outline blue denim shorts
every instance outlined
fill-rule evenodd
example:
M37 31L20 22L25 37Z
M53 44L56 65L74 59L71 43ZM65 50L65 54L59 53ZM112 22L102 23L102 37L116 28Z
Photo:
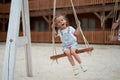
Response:
M63 46L63 47L62 51L65 52L67 50L72 49L70 48L78 49L78 43L76 41L75 43L68 46Z

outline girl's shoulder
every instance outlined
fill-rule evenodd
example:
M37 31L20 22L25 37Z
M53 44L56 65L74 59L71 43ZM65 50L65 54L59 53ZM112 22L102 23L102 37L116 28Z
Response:
M68 26L68 28L73 29L74 29L73 26Z
M68 28L71 28L73 26L68 26Z
M67 26L67 30L68 29L74 28L71 26Z

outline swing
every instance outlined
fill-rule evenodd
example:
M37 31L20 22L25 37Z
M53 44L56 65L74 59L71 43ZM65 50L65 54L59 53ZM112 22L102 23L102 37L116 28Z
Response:
M78 54L86 52L89 52L93 50L93 48L91 47L88 48L76 50L77 55ZM54 55L49 58L54 60L59 58L64 57L67 55L63 53L55 55Z
M93 47L90 47L88 46L89 44L85 37L80 26L77 24L77 28L78 26L80 29L81 34L86 45L86 47L87 48L81 49L76 50L77 55L78 54L81 53L88 52L88 53L93 50ZM49 59L56 60L59 58L64 57L67 55L63 53L59 54L56 54L56 49L54 43L55 45L55 41L53 35L52 38L53 46L54 50L53 48L55 55L49 57L51 58ZM70 0L72 7L75 19L76 23L78 22L78 18L73 4L72 0ZM54 24L55 15L55 10L56 4L56 0L54 0L54 4L53 15L53 26L55 23ZM55 31L55 27L52 32L52 35Z
M115 21L119 21L120 17L120 12L117 20L116 19L118 6L118 0L116 0L114 8L114 13L113 22L111 30L111 35L109 37L111 42L112 41L117 41L118 37L119 36L115 36L115 30L117 27L118 26L119 26L118 22Z

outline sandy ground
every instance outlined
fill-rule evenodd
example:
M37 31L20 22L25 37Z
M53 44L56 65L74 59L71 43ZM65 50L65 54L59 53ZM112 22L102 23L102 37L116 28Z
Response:
M82 61L88 66L88 71L86 72L82 72L80 69L80 72L78 76L74 76L73 73L72 68L66 57L58 59L58 64L54 61L50 60L49 56L53 55L53 53L52 44L38 43L32 43L32 61L33 77L27 77L26 73L26 69L25 56L24 47L21 47L17 49L16 59L15 72L14 80L120 80L120 45L89 45L94 47L94 49L92 52L91 56L90 57L87 53L79 54L79 57L80 55ZM5 43L0 43L0 80L1 80L2 76L2 67L4 55L5 45ZM61 45L59 44L57 44L56 47L57 52L59 53L63 52L61 50ZM83 44L81 45L80 43L79 47L81 48L85 46ZM78 65L77 62L76 64Z

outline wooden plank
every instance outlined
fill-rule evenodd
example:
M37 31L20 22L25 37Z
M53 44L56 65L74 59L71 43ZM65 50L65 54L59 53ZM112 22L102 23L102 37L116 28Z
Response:
M94 6L89 6L89 9L88 6L81 6L83 7L79 6L79 8L76 8L76 12L77 14L80 13L89 13L102 12L103 11L103 7L101 5L98 5ZM51 10L39 11L35 10L37 11L30 11L30 15L31 17L44 16L52 15L52 10L50 11ZM73 10L68 8L63 8L61 9L56 9L56 14L60 14L58 13L65 14L73 14ZM115 5L106 5L104 11L112 11L114 6ZM120 10L120 6L118 6L118 10Z
M76 50L77 55L78 54L86 52L89 52L93 50L93 47L89 47L91 48L87 48L78 50ZM53 60L63 57L64 57L67 55L63 53L62 54L54 55L49 58Z
M29 1L30 6L30 10L39 10L40 9L41 10L53 8L53 1L47 0L33 0ZM106 0L73 0L74 6L83 6L96 5L94 6L99 5L100 5L104 3L111 3L111 4L115 2L115 0L110 0L112 1ZM56 8L62 8L67 7L71 7L70 0L57 0L57 4ZM118 2L120 2L119 0Z
M113 10L113 8L115 1L116 0L110 0L112 1L106 0L76 0L78 1L74 0L73 0L74 4L74 6L75 6L79 7L79 5L81 9L83 6L94 6L96 8L97 5L100 5L100 9L101 8L100 10L96 9L98 11L101 11L101 9L103 10L101 7L102 7L101 4L105 3L110 3L105 5L105 10L109 10L110 12L111 8L110 10L109 7L106 6L111 4L112 5L113 3L113 6L109 6L112 8ZM49 0L31 0L30 2L29 0L30 10L31 11L38 11L42 12L43 10L49 10L53 8L53 1ZM71 7L70 2L69 4L69 0L58 0L57 2L57 6L55 7L60 8L64 8ZM6 4L2 5L4 4L0 4L0 13L9 13L10 4L8 3ZM84 8L82 12L86 13L84 12L88 10L85 9ZM90 9L90 7L86 7L89 9L94 11L94 9ZM118 10L120 10L120 6L118 5L119 6ZM4 6L4 10L2 9ZM117 1L120 2L120 0ZM64 13L66 12L65 10ZM42 11L40 11L41 9ZM47 11L46 13L48 13Z

